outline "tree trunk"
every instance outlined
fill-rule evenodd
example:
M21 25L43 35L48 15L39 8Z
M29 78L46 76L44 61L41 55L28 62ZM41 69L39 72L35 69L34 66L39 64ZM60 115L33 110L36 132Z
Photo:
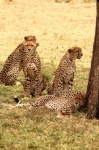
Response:
M97 10L96 23L95 36L93 48L93 52L91 64L91 67L89 75L89 79L87 89L86 98L88 102L88 118L93 118L98 116L99 112L99 0L97 0L96 6L97 4Z

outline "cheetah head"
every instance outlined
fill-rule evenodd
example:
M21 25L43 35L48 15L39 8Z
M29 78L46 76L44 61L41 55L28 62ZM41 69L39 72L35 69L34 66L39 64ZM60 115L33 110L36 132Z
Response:
M23 44L24 52L25 53L31 56L31 55L35 54L36 49L38 45L39 44L33 41L28 41Z
M36 48L38 45L39 47L39 43L37 43L36 42L36 37L31 35L27 36L24 37L25 42L30 41L34 41L32 42L36 43Z
M74 101L76 106L80 107L84 105L85 103L85 95L83 94L77 94L76 96L75 94Z
M82 53L82 49L79 47L73 47L69 49L68 48L68 52L70 56L70 60L80 59L83 55Z

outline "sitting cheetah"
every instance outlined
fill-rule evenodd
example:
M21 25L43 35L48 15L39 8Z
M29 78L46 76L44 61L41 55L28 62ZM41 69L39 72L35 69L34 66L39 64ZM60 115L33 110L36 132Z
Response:
M37 67L36 66L34 63L28 63L26 66L24 71L25 75L25 81L23 85L24 87L24 89L26 93L24 94L26 94L25 97L27 97L31 94L33 96L35 96L35 94L37 91L38 88L39 90L39 96L40 96L42 92L46 89L47 83L47 79L41 76L39 76ZM38 76L38 81L37 79ZM36 81L35 79L36 77Z
M41 95L42 90L46 89L43 87L47 85L44 85L44 80L42 76L41 70L41 66L40 59L37 59L39 58L35 56L37 56L36 47L33 43L33 41L27 41L29 42L25 42L23 45L23 51L21 51L23 57L22 60L23 66L23 70L25 77L25 81L23 85L24 91L24 95L25 97L29 97L30 95L31 94L35 96L35 97L39 97L37 96ZM35 67L34 69L34 65L35 63ZM39 67L38 65L39 62Z
M25 77L25 81L23 85L24 89L24 96L29 97L30 95L30 89L30 85L31 79L33 84L35 83L35 89L34 93L31 93L35 96L37 96L41 95L42 89L45 89L42 81L43 81L41 69L41 64L39 55L36 50L39 44L36 41L36 37L34 36L28 36L24 37L25 41L23 43L19 44L17 48L13 51L7 59L1 72L0 73L0 85L14 85L16 81L20 71L23 69L23 70ZM31 87L32 89L32 86Z
M9 109L19 107L24 107L24 106L28 108L46 108L54 110L56 110L58 114L58 116L61 115L70 115L70 114L75 112L81 108L85 103L85 94L80 92L76 91L69 90L69 93L66 94L60 97L56 97L55 95L45 95L40 97L35 100L35 102L28 103L30 102L25 103L21 104L23 103L20 103L17 97L14 98L15 100L18 104L14 106L10 106Z
M8 85L13 85L15 84L15 80L16 81L20 71L21 71L22 67L22 60L21 51L23 48L23 47L24 42L28 41L34 41L36 40L35 36L25 36L24 39L25 40L23 43L19 44L17 48L9 55L0 73L0 85L5 85L10 86ZM40 44L36 43L36 47ZM37 56L38 58L38 53Z
M74 75L76 70L76 66L75 63L76 59L80 59L82 56L83 55L82 52L81 48L77 47L75 47L68 49L68 50L64 56L62 58L56 71L55 76L53 82L49 84L47 91L48 91L48 94L55 94L57 96L62 96L70 87L71 89L71 87L73 84Z

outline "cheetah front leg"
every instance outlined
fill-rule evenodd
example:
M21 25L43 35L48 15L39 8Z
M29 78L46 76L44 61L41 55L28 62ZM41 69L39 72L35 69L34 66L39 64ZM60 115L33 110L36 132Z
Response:
M67 79L65 80L64 78L64 85L63 90L64 88L64 94L65 94L71 89L72 89L74 77L74 75L73 73L67 81Z
M64 105L62 106L57 109L57 118L62 118L68 116L68 118L71 114L71 111L65 106L67 105Z
M59 80L54 86L54 94L59 97L60 96L62 96L64 91L63 90L63 81Z
M50 95L52 95L54 90L54 86L52 81L51 83L48 84L47 93Z
M25 81L23 86L24 90L24 97L30 97L31 85L33 82L37 74L37 68L35 64L33 63L28 63L26 66L25 65L23 69L25 77Z
M35 91L34 89L34 95L35 97L39 97L41 94L41 78L40 80L38 76L36 76L34 83L35 81L35 89L34 87Z
M24 85L23 83L24 92L24 96L25 98L29 98L30 96L30 89L31 79L27 77L25 80Z

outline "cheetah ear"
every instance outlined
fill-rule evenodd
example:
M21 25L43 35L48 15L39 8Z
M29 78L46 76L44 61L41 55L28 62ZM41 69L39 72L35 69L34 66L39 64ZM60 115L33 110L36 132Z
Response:
M72 51L72 49L68 49L68 52L71 53Z
M33 41L36 42L36 38L37 37L33 36Z
M39 43L36 43L36 47L40 46L39 45Z
M24 40L27 41L27 36L26 37L25 35Z
M27 36L25 36L24 39L26 41L31 41L36 42L36 37L31 35Z

